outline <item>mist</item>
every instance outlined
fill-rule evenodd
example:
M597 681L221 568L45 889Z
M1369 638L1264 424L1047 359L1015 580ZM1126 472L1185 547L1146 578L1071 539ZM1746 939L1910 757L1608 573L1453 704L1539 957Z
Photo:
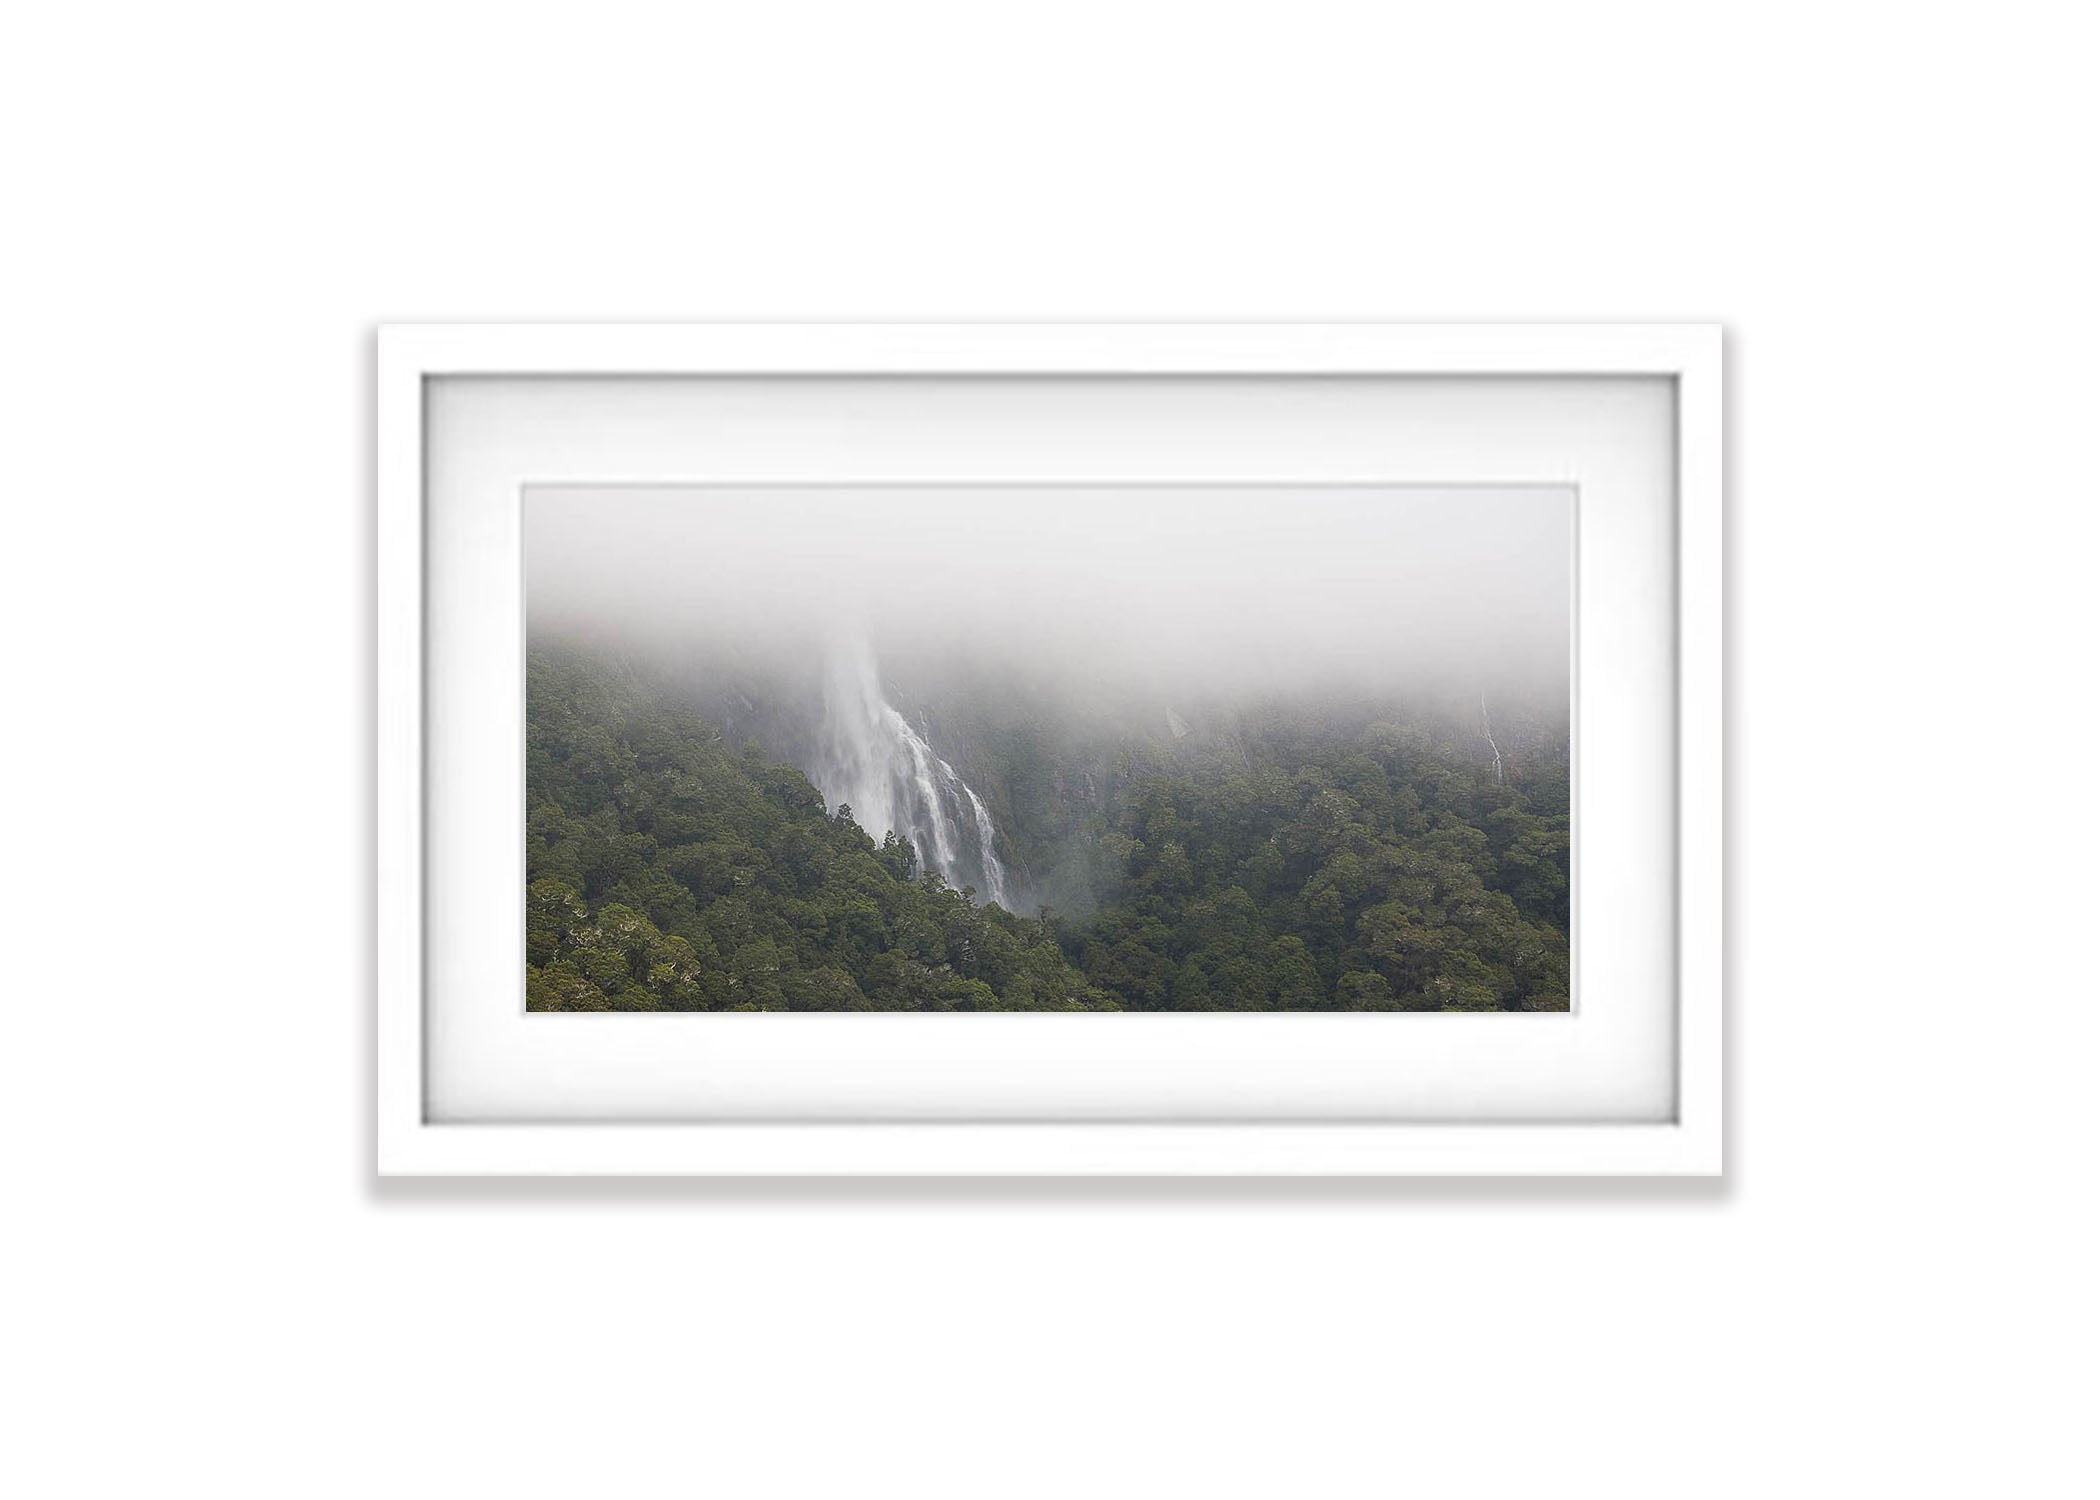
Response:
M789 487L597 488L530 487L524 497L527 611L531 630L731 663L784 666L849 642L870 646L888 671L906 661L1056 693L1224 695L1303 690L1398 691L1431 686L1565 694L1570 642L1575 493L1568 487Z

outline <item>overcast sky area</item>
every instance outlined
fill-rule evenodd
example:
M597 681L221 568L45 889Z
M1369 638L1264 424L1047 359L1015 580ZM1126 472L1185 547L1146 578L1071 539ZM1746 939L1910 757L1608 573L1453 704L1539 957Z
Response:
M941 656L1068 684L1179 677L1212 690L1346 682L1401 687L1432 681L1565 685L1568 668L1575 517L1573 488L1277 487L529 487L523 500L528 622L534 633L591 635L732 657L820 651L828 640L861 635L880 653Z

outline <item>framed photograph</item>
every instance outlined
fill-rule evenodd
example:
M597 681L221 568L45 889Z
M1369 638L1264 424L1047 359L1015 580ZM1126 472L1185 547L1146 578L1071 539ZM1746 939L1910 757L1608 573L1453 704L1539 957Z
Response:
M1722 1172L1722 340L1707 326L396 326L379 332L379 1171L383 1174L1107 1175L1716 1174Z

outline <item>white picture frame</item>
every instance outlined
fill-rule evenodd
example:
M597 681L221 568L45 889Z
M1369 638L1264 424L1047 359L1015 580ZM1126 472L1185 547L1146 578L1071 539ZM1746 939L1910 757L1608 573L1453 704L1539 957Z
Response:
M1215 1175L1719 1175L1723 1170L1723 587L1722 348L1719 328L1703 325L1366 325L520 325L387 327L378 333L378 789L377 1170L383 1175ZM1669 943L1671 1109L1631 1120L1202 1118L554 1119L437 1118L430 1109L426 736L429 646L429 393L436 380L509 379L939 378L947 381L1188 379L1609 380L1633 377L1667 383L1671 401L1674 639L1656 644L1674 659L1674 911L1657 915ZM580 476L526 472L525 478L690 479L627 467Z

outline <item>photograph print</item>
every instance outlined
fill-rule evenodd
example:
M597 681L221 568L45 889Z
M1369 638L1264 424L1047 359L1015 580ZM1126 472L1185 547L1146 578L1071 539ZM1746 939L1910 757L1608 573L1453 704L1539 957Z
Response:
M522 499L525 558L525 1005L531 1011L1567 1012L1571 1007L1572 625L1577 496L1569 486L559 486L528 486Z

